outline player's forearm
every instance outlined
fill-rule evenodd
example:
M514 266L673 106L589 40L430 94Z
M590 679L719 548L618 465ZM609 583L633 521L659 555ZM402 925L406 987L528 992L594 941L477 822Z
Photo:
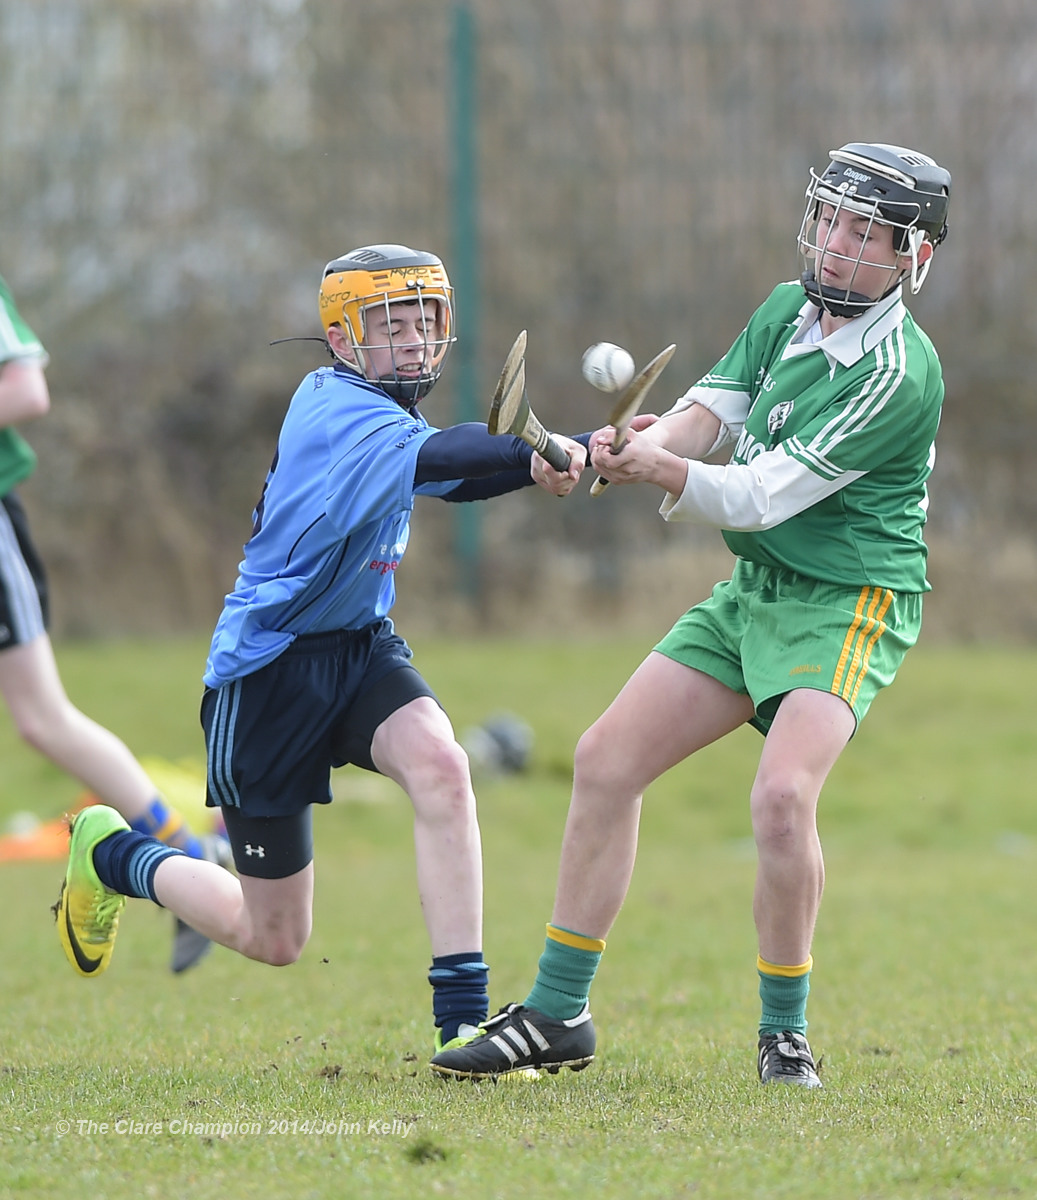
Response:
M496 472L490 476L463 480L457 487L443 495L442 499L451 503L479 501L491 498L534 485L535 481L528 468Z
M673 454L685 459L700 459L708 455L716 442L721 430L721 422L713 413L698 404L693 404L680 411L672 411L664 415L642 434Z

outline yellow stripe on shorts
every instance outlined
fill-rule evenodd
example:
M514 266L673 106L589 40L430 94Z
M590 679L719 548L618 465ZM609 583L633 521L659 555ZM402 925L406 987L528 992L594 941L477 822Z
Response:
M864 586L859 594L855 611L855 617L848 630L841 652L831 690L852 706L867 673L870 656L875 644L887 628L883 619L894 599L894 593L888 589Z

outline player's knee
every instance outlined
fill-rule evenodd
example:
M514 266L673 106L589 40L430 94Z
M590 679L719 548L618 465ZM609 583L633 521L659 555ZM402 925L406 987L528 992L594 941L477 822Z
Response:
M14 713L16 731L22 742L36 752L48 757L55 743L55 736L60 724L48 718L47 714L37 710Z
M261 942L250 947L248 956L268 965L278 967L292 965L299 960L307 939L300 941L277 939L277 940Z
M420 759L412 773L415 790L442 797L448 805L466 807L471 791L471 778L469 760L466 751L454 739L434 739L426 743L420 754Z
M457 743L439 744L435 753L424 762L421 769L411 776L407 790L412 801L417 819L425 824L466 828L476 819L476 802L472 786L467 755Z
M814 806L810 794L801 782L791 777L772 777L757 780L752 789L750 802L753 830L757 844L780 846L791 842L806 829L812 829L814 822Z
M615 748L613 740L595 723L579 739L574 754L574 780L575 790L590 790L596 792L619 783L622 767L613 757Z
M302 948L288 945L280 945L271 949L266 960L267 964L276 967L288 966L297 962L301 955Z
M309 939L310 928L291 929L279 928L254 933L243 949L246 956L264 964L278 967L291 965L298 961Z

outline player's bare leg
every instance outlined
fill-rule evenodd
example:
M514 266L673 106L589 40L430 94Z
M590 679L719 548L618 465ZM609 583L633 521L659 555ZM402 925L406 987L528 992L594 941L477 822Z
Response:
M819 1088L823 1085L806 1034L806 1009L812 965L811 942L824 884L824 863L816 826L817 803L824 780L855 729L854 715L842 699L825 692L801 689L785 695L768 734L751 795L753 829L759 855L753 906L758 933L761 1010L757 1063L760 1082Z
M482 874L481 841L467 755L455 740L451 723L439 705L429 697L418 697L395 711L376 729L371 748L372 759L382 773L398 782L413 804L418 891L433 955L428 979L433 988L434 1047L435 1053L471 1042L488 1015L489 968L482 955Z
M145 814L157 793L154 785L126 745L118 737L82 713L67 696L58 671L49 637L44 635L28 643L0 652L0 689L20 737L35 750L75 778L131 822Z
M752 715L752 702L704 674L654 651L638 668L610 706L581 738L575 754L573 792L563 840L553 923L597 939L606 937L622 906L634 867L642 793L652 781L699 749L737 728Z
M419 895L434 955L447 955L471 950L482 945L482 876L481 841L467 755L457 743L449 719L434 700L421 696L396 711L377 728L372 744L372 759L383 774L397 782L411 799L415 816L414 830Z
M782 702L767 737L751 794L751 810L759 863L754 898L754 911L761 957L773 964L802 964L809 959L813 932L824 884L823 856L816 826L816 808L823 783L856 727L853 713L843 700L829 693L802 688L788 694Z

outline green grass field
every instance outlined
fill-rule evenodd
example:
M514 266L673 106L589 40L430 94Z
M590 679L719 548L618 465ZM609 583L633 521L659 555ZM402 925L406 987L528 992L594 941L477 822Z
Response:
M761 742L747 729L660 780L646 800L638 872L594 986L600 1056L587 1071L532 1081L450 1085L427 1072L431 1033L427 946L415 893L407 801L385 780L349 770L337 774L335 804L318 812L315 934L300 963L280 970L249 963L220 948L183 978L168 974L170 916L139 901L129 903L110 972L96 982L78 979L64 961L49 914L63 868L58 862L0 864L4 960L0 1056L0 1197L379 1197L793 1198L805 1199L1033 1197L1037 1192L1037 827L1032 690L1037 650L918 648L833 773L821 809L829 881L816 938L810 1036L827 1084L822 1093L760 1088L755 1077L756 972L750 899L755 864L745 800ZM525 996L550 910L574 744L649 645L420 642L415 657L462 731L502 708L523 715L537 735L528 773L478 783L486 865L486 954L493 967L493 1005ZM142 754L201 761L202 743L196 717L203 641L60 645L58 658L71 697ZM51 818L76 801L80 788L16 743L5 713L0 723L0 825L23 809Z

